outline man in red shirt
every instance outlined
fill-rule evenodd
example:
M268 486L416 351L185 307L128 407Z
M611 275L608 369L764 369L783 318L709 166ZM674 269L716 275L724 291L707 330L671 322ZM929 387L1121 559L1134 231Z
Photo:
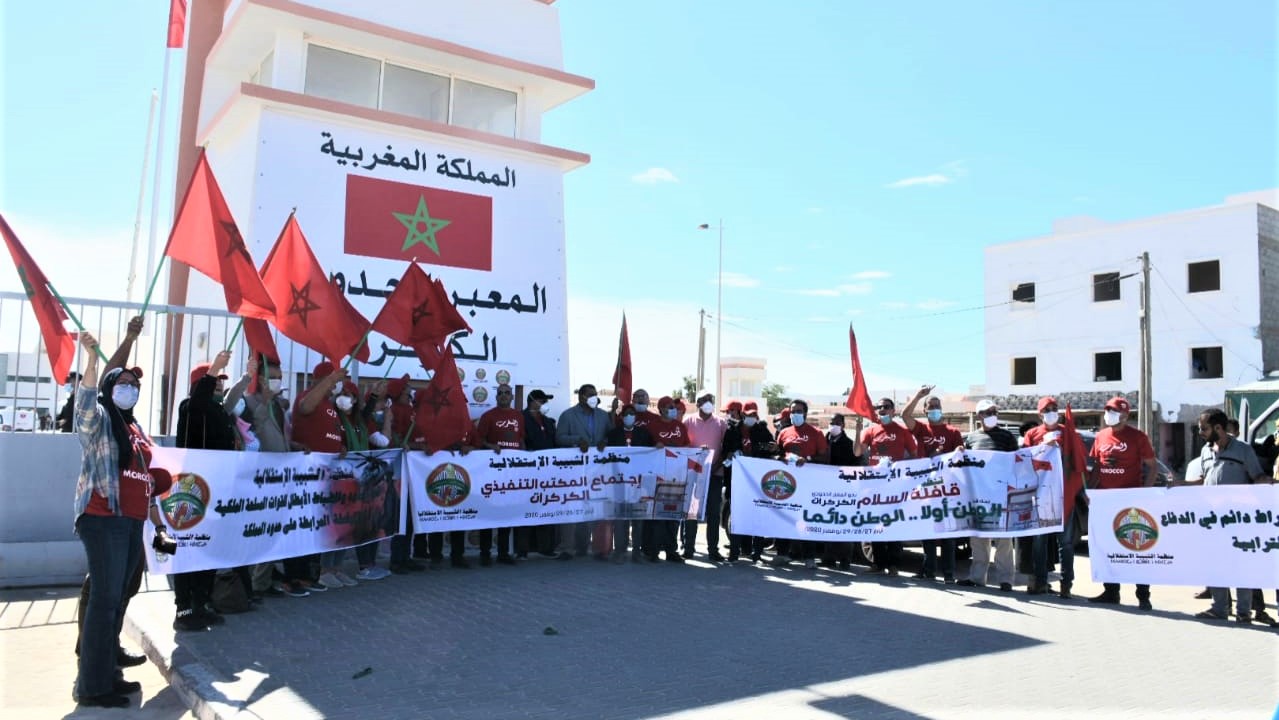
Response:
M923 457L932 457L950 453L963 445L963 434L956 428L944 422L941 399L935 395L930 394L934 386L925 385L919 389L901 413L902 419L916 441L919 455ZM940 545L941 553L940 568L945 584L955 584L956 540L951 537L940 541L928 539L921 541L924 557L922 570L918 577L935 581L937 574L937 550ZM919 422L914 419L915 405L923 398L927 422Z
M342 384L346 377L346 369L335 369L329 362L325 361L316 365L312 373L313 384L297 401L292 420L294 444L305 450L313 452L339 453L346 450L345 435L333 398L341 391Z
M651 411L649 405L650 401L650 397L646 390L642 389L636 389L632 395L632 402L634 406L636 416L635 423L635 428L643 428L652 432L651 423L660 419L659 415Z
M1060 447L1063 476L1063 530L1058 539L1061 574L1060 597L1070 599L1074 576L1074 526L1073 514L1076 498L1083 487L1082 476L1086 466L1082 442L1075 430L1060 423L1059 405L1054 397L1046 396L1039 399L1037 407L1042 423L1028 430L1022 439L1022 447L1042 445ZM1051 591L1047 583L1048 548L1047 535L1035 535L1032 546L1035 577L1029 590L1033 594Z
M1104 422L1108 426L1097 434L1089 456L1094 460L1088 487L1101 490L1146 487L1153 486L1156 474L1155 455L1148 436L1137 428L1127 425L1130 408L1129 400L1117 395L1105 404ZM1104 583L1104 590L1100 595L1090 598L1090 602L1118 605L1120 598L1120 587L1118 583ZM1140 609L1148 611L1152 609L1149 585L1137 584L1136 593Z
M669 446L674 447L689 447L689 438L684 424L679 421L680 416L675 401L668 396L664 396L658 401L659 419L651 420L648 429L657 447Z
M825 464L829 461L829 446L824 434L807 422L808 406L804 400L794 400L790 406L790 425L779 432L776 440L780 460L800 466L810 462ZM806 568L815 569L814 541L788 540L786 552L780 551L772 563L777 566L787 566L792 558L803 561Z
M514 394L510 384L500 384L496 390L496 406L482 414L476 424L476 434L482 447L500 454L503 449L524 450L524 414L512 407ZM497 563L509 565L515 564L510 545L512 528L504 527L497 530ZM480 530L479 540L482 566L492 566L491 552L493 541L493 529ZM527 547L521 548L517 547L516 552L527 553Z
M869 466L888 461L894 462L919 456L920 452L914 435L904 426L894 421L895 402L888 398L881 398L875 405L876 419L862 431L862 442ZM874 542L872 546L873 559L871 571L896 576L901 550L901 542Z

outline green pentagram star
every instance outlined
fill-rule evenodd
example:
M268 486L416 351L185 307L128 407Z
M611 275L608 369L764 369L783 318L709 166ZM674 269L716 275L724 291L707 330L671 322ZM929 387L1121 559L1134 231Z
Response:
M449 225L451 221L430 217L424 195L420 196L416 211L414 214L391 212L395 217L408 231L401 251L406 251L417 243L422 243L438 255L440 254L436 233Z

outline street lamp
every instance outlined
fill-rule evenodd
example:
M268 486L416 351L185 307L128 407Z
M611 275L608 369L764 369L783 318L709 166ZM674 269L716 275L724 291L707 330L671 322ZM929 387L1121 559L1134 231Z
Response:
M723 280L723 223L721 218L715 227L718 232L718 277L717 281L716 340L716 394L722 401L725 397L722 386L722 300ZM709 230L712 226L704 222L697 228L701 230Z

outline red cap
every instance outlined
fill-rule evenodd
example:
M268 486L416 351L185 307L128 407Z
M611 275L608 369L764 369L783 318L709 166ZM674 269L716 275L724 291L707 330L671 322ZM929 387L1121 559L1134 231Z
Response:
M779 419L789 419L790 415L790 411L789 408L783 408L779 414Z
M410 378L409 374L404 374L402 377L388 382L387 387L388 398L396 399L402 394L408 383Z
M1105 403L1105 409L1112 409L1121 412L1129 412L1130 408L1130 405L1127 399L1122 396L1115 396Z
M742 408L744 414L758 414L758 407L757 403L753 401L749 401L744 404Z
M724 412L731 412L735 411L740 412L743 410L743 406L741 402L735 400L728 403L723 409Z
M190 375L190 383L193 387L200 379L209 374L209 370L212 364L207 362L194 366ZM223 379L227 379L228 375L220 374L216 378ZM135 372L135 376L141 377Z
M322 361L314 367L312 374L314 380L319 380L333 373L334 369L333 365L327 361Z
M1044 396L1039 399L1037 406L1037 412L1042 414L1049 405L1058 405L1057 400L1051 396Z
M674 401L671 397L667 396L662 396L658 401L658 406L659 410L668 408L674 406Z
M687 407L683 399L675 400L675 405L680 416L686 415L687 411Z

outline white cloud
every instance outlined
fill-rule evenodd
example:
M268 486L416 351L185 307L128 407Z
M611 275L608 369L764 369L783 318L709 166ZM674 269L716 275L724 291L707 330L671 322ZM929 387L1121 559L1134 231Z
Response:
M632 180L637 183L651 185L661 183L678 183L679 180L675 174L666 168L656 167L648 169L641 173L632 176Z
M892 189L898 189L919 186L938 186L948 184L967 175L967 169L963 161L953 161L942 165L942 171L924 175L907 177L888 183L885 187Z
M868 280L885 279L891 277L891 273L886 271L878 270L868 270L855 273L849 277L855 280Z
M759 287L760 283L759 279L742 273L732 272L725 272L722 274L723 286L733 288L754 288ZM713 277L708 281L710 285L718 285L718 277Z

